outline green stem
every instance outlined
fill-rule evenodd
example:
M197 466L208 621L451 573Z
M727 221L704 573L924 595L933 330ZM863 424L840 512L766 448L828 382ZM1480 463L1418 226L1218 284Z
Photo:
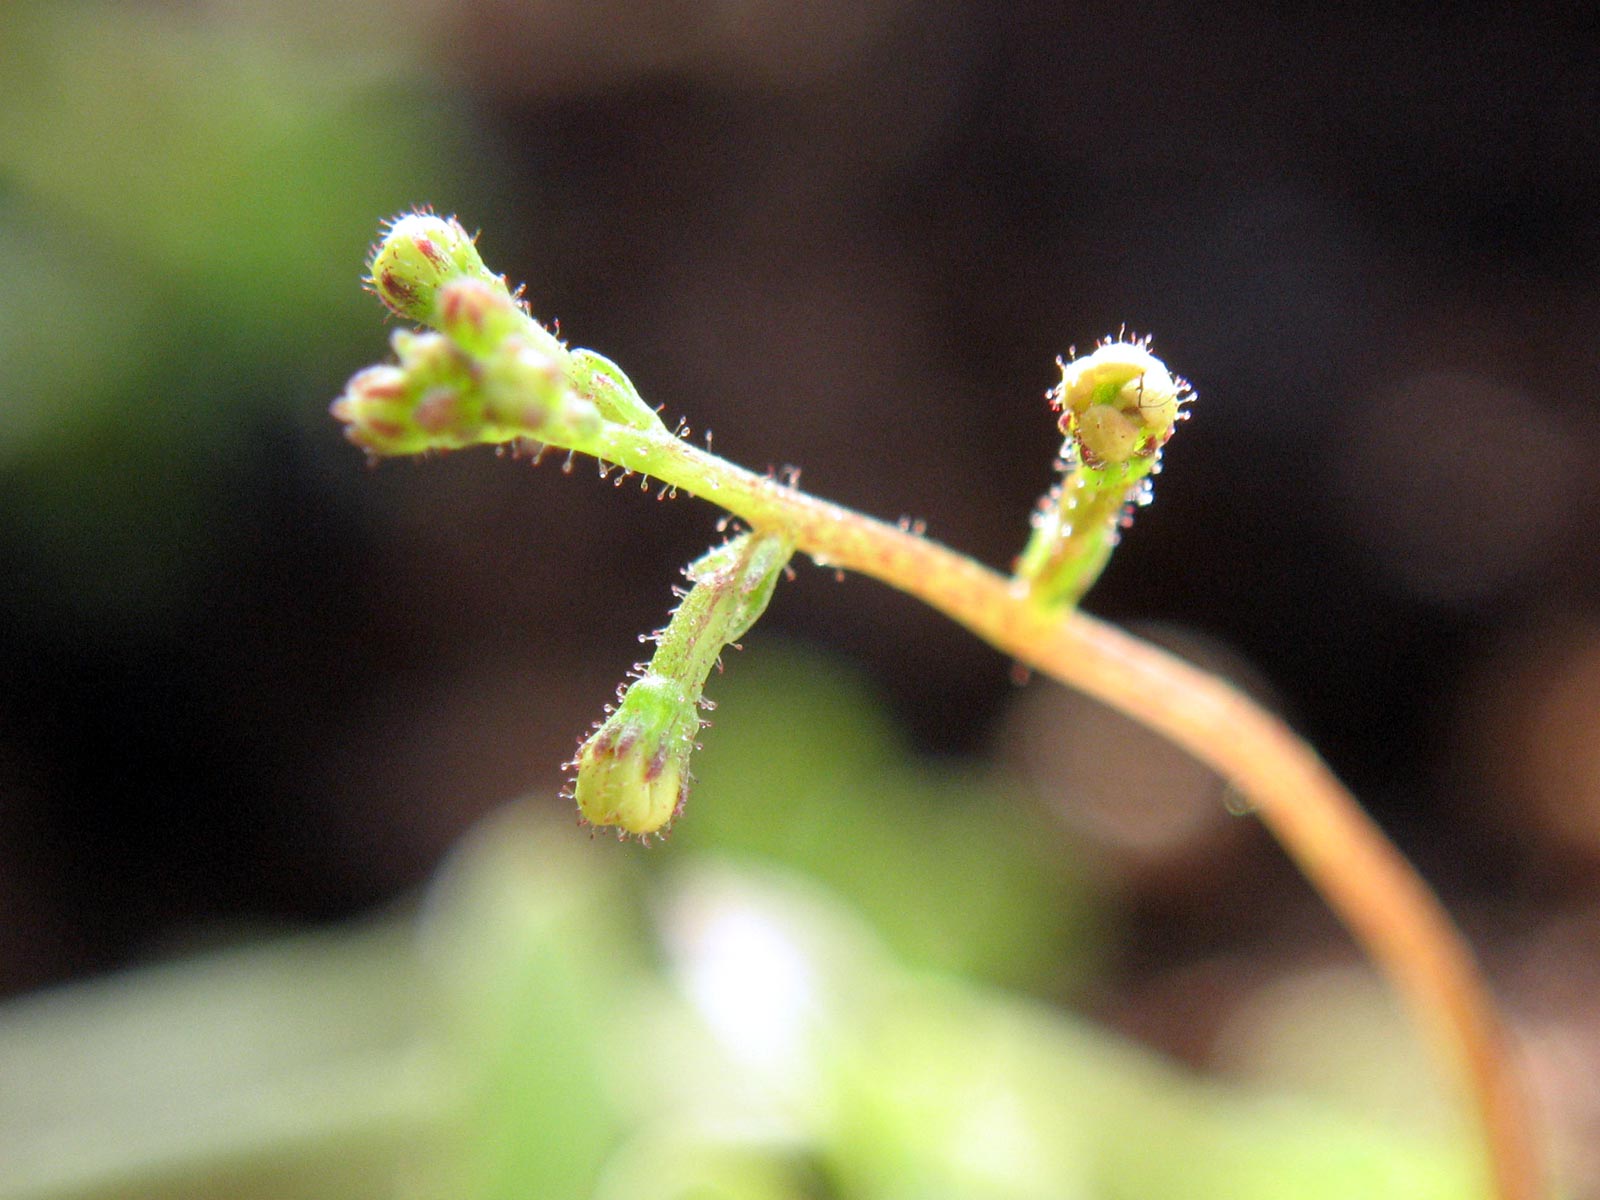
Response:
M1015 575L1029 581L1031 593L1042 603L1059 609L1076 604L1098 578L1118 541L1123 515L1140 486L1104 486L1095 476L1099 474L1079 465L1072 467L1035 516L1032 534L1018 561Z
M686 573L692 586L658 637L656 651L646 669L653 674L680 680L687 695L698 698L710 673L726 647L743 638L764 611L779 577L793 552L785 538L772 534L745 534L709 552L691 564Z

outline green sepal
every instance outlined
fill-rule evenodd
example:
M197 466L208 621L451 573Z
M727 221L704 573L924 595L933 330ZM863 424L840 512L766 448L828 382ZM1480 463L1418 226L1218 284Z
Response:
M580 348L570 351L570 375L574 389L579 395L593 403L604 419L644 431L665 429L658 413L646 403L623 371L612 361L594 351Z

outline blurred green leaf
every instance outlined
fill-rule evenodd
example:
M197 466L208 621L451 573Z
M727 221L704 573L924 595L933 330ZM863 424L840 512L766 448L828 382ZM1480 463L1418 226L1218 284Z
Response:
M419 942L400 923L235 950L42 995L0 1008L0 1196L7 1200L99 1200L114 1197L598 1197L602 1200L931 1200L1280 1200L1465 1200L1484 1195L1465 1149L1396 1122L1356 1117L1329 1105L1201 1081L1058 1010L898 965L851 909L805 878L687 858L655 886L617 854L516 809L487 822L461 849L429 897ZM661 975L652 969L642 921L648 913L659 927Z
M204 560L229 459L249 445L263 421L323 410L357 344L369 338L373 305L355 284L378 218L426 196L461 199L466 128L415 56L411 35L362 40L297 36L293 23L183 8L83 3L10 5L0 40L6 71L6 119L0 122L0 250L8 265L0 284L0 373L7 381L7 419L0 427L0 503L10 536L35 554L34 570L74 600L115 605L155 600Z
M219 953L26 998L0 1010L0 1195L7 1200L181 1200L213 1196L306 1198L387 1197L397 1171L425 1175L435 1168L447 1078L422 1037L432 1018L424 1005L410 931L402 922L386 923Z
M816 878L855 905L907 961L1006 984L1041 987L1087 976L1094 965L1097 915L1069 843L1031 804L975 763L919 764L860 678L837 665L764 640L712 683L717 709L694 766L698 780L685 817L674 829L672 847L708 848L786 865Z
M463 845L436 885L425 931L425 954L446 1000L444 1034L461 1066L464 1101L457 1128L461 1160L460 1194L487 1200L509 1200L532 1195L553 1200L588 1196L602 1162L619 1142L637 1083L625 1059L649 1052L642 1039L631 1038L625 1013L649 979L638 920L641 902L636 874L616 859L608 860L568 826L556 827L516 807L483 824ZM620 1069L612 1062L615 1053L626 1056Z

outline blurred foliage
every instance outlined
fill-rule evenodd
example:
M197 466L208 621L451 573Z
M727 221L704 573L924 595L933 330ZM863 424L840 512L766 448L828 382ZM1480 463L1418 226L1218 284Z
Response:
M762 649L730 675L701 790L673 841L652 851L583 838L522 805L484 821L447 863L418 910L332 934L237 949L15 1001L0 1014L0 1196L7 1200L240 1196L823 1200L827 1198L1168 1198L1471 1197L1469 1158L1425 1130L1358 1119L1337 1106L1200 1081L1041 1001L1023 1001L980 980L1041 981L1092 941L1086 900L1044 830L1016 812L1003 820L996 783L960 766L906 768L903 744L860 684L821 663Z
M1097 918L1074 862L1075 850L1040 810L1027 808L992 772L961 761L920 763L862 679L816 658L787 654L765 638L751 656L738 656L716 686L717 706L694 764L697 784L672 846L708 846L792 868L825 884L862 911L905 961L1003 984L1058 990L1093 969Z
M7 266L0 294L0 369L7 381L6 420L0 424L0 511L71 599L123 602L156 598L205 546L221 464L267 419L291 418L314 396L316 417L358 340L370 342L371 304L352 285L377 217L429 195L442 201L462 195L451 156L465 135L450 108L428 93L410 47L393 34L364 42L326 38L269 17L197 20L179 8L100 4L10 4L0 34L5 109L0 125L0 252Z

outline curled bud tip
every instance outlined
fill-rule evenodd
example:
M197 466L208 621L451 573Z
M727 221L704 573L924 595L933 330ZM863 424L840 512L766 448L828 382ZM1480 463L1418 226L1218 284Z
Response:
M434 323L439 289L454 278L471 277L494 282L479 256L470 234L453 218L443 218L430 214L410 213L390 221L372 256L369 272L371 288L396 315L425 325Z
M1053 403L1062 411L1062 431L1076 440L1088 465L1128 463L1132 458L1152 456L1168 438L1176 421L1184 388L1142 342L1112 341L1101 346L1089 355L1061 364L1062 380L1052 394Z

